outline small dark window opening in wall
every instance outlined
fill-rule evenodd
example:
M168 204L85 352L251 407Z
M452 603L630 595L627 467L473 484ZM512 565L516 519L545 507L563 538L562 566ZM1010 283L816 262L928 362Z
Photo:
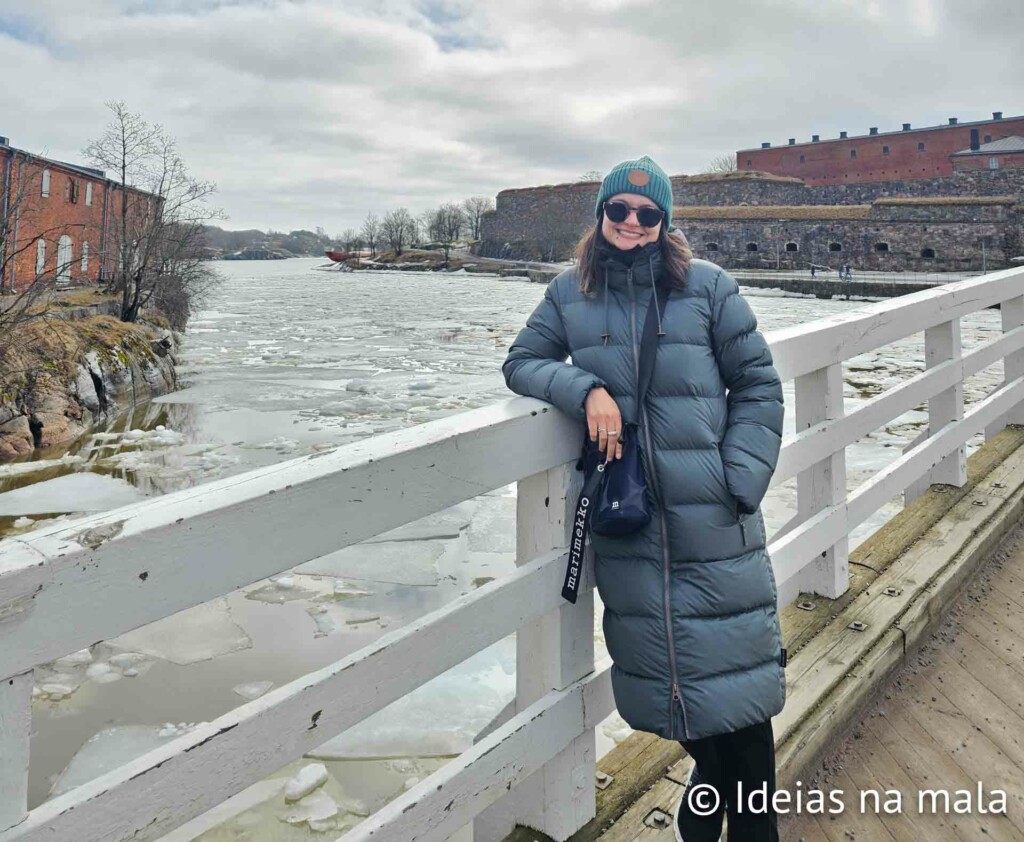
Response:
M857 157L857 153L856 149L851 149L850 152L850 158L852 159L856 159Z
M890 154L890 149L888 145L882 147L882 155L885 156L889 156Z
M925 145L923 142L919 142L918 145L918 151L920 152L924 152L925 150Z
M798 244L795 242L787 242L785 246L786 252L798 252L799 250Z
M805 161L805 155L801 154L799 157L799 161L800 163L804 163Z
M936 255L935 250L931 248L925 248L921 250L921 257L928 259L934 259Z
M751 168L752 164L752 163L751 159L747 159L746 164L747 169Z
M879 253L887 253L889 250L889 244L885 242L879 242L875 244L875 251Z
M842 245L837 242L831 242L829 245L829 252L842 252Z
M757 243L750 242L746 246L746 251L751 253L758 252L759 248Z
M714 252L719 250L719 245L714 242L710 242L705 244L705 249L709 252Z
M985 134L983 142L988 143L992 142L992 136L990 135L986 135Z

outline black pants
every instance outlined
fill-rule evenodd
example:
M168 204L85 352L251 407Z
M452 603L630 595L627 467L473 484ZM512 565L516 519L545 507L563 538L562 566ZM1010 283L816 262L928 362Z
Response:
M777 816L772 806L772 798L775 792L775 754L771 719L736 731L681 743L695 762L694 771L680 807L678 823L684 842L717 842L721 833L724 813L728 814L728 842L778 842ZM706 791L698 797L694 789L700 784L712 786L718 795L718 809L709 815L698 815L714 805L713 795ZM738 802L738 788L742 786L742 803ZM751 810L750 798L751 793L756 793ZM766 798L760 795L766 783Z

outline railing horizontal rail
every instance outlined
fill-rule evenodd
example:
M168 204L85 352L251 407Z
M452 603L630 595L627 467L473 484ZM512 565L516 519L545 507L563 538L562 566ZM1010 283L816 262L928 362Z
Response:
M1024 269L1011 269L867 305L850 312L770 332L767 336L777 370L783 380L789 380L831 364L846 361L859 354L885 345L934 326L998 304L1021 294Z
M1024 378L1018 378L1000 388L984 399L973 404L963 419L948 424L891 463L859 486L841 504L825 508L771 544L769 548L780 594L786 592L787 583L797 575L810 558L854 529L919 476L942 461L944 457L1024 399Z
M819 423L784 440L776 470L770 482L773 487L790 479L820 460L822 453L830 453L849 445L958 382L1000 361L1008 354L1024 348L1024 328L1016 328L973 349L959 360L951 360L924 371L868 400L853 412L840 418Z
M34 842L59 838L89 840L154 839L276 771L286 760L308 752L479 651L562 604L561 589L567 554L555 551L383 637L350 656L274 690L113 771L39 806L23 823L0 835L0 842ZM585 577L583 592L592 588L593 576Z
M615 710L608 664L603 664L593 673L565 690L551 692L477 743L472 749L384 807L345 836L345 842L366 842L373 839L412 840L419 842L442 842L477 814L554 757L576 738L596 726Z
M4 643L0 650L0 679L193 606L514 481L527 474L562 464L578 457L579 431L575 423L539 400L520 398L352 444L323 454L297 459L51 528L0 543L0 617Z

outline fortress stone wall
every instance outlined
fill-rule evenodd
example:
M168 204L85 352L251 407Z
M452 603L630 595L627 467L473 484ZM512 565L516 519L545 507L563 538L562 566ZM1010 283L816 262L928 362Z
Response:
M812 262L833 267L845 262L862 269L953 271L1000 267L1024 251L1024 170L960 172L948 177L907 181L809 186L798 179L752 172L672 177L675 225L687 236L695 252L727 267L806 267ZM499 192L495 210L485 216L479 250L482 255L561 261L569 257L577 240L594 221L594 206L599 186L596 181Z

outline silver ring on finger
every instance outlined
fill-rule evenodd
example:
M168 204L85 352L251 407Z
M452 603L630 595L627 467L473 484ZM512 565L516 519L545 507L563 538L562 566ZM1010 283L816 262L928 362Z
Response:
M606 428L601 428L599 427L597 428L598 432L606 432Z
M607 435L610 437L619 435L619 431L608 431Z

